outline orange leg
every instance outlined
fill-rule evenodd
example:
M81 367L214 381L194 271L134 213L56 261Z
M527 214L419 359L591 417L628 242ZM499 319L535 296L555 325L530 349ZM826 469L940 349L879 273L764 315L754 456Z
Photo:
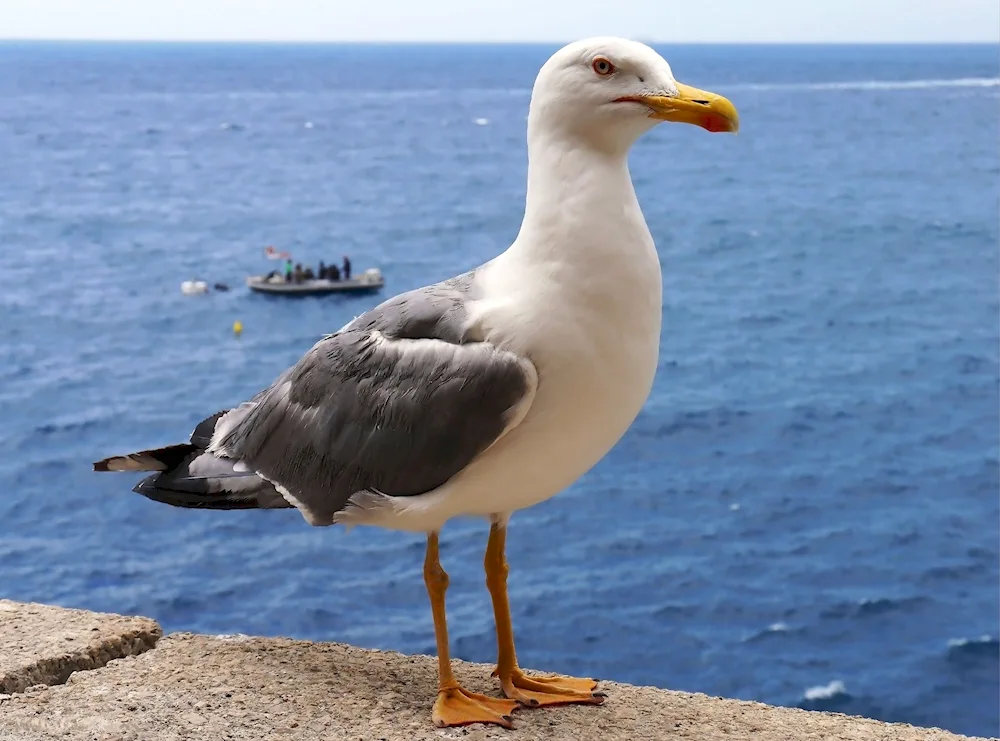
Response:
M517 665L513 632L507 592L508 567L505 556L506 524L492 522L484 562L487 585L492 598L496 627L498 650L497 668L492 675L499 677L505 696L526 706L533 707L568 704L601 704L607 695L594 691L598 683L594 680L557 676L527 677Z
M433 615L439 665L439 691L433 707L433 722L440 727L463 725L474 723L492 723L513 729L510 713L519 705L516 701L493 698L464 690L454 677L451 666L446 621L445 598L449 580L439 561L438 533L428 534L424 571L424 577Z

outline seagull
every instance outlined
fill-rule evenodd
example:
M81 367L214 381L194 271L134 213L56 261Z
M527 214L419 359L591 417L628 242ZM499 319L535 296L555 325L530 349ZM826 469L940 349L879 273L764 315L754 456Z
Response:
M439 689L431 712L438 727L483 723L511 727L513 710L575 703L600 705L605 699L592 678L526 675L518 665L507 590L506 533L512 513L551 498L583 475L615 445L637 416L651 389L658 362L662 307L661 265L630 179L627 158L633 142L662 121L692 124L713 133L738 131L736 107L724 97L676 82L669 64L648 45L620 38L601 37L574 42L556 51L539 70L532 92L527 123L528 167L525 212L516 240L496 258L464 274L393 297L316 342L297 363L248 401L202 420L186 443L107 458L94 464L95 471L152 471L133 490L153 500L175 506L207 509L296 508L311 526L368 525L427 534L423 574L432 612L439 666ZM449 519L460 516L482 517L490 523L483 568L494 611L497 645L496 671L504 698L470 692L457 682L450 663L445 603L449 579L439 560L439 531Z

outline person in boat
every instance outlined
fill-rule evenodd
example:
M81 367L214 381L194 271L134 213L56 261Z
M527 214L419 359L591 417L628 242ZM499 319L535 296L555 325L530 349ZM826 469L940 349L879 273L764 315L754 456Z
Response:
M327 278L327 269L323 261L321 259L318 266L317 276L319 279L323 279Z
M332 264L327 267L327 276L329 280L334 281L339 281L341 277L341 273L339 268L336 264Z
M296 263L294 269L292 279L294 283L301 283L304 275L302 267L300 263Z
M284 268L284 276L286 281L291 282L293 277L293 265L290 258L286 260Z
M349 257L345 254L343 257L343 266L342 271L344 280L350 280L351 276L351 263Z
M312 268L307 266L303 272L303 279L306 281L310 281L315 279L315 274Z

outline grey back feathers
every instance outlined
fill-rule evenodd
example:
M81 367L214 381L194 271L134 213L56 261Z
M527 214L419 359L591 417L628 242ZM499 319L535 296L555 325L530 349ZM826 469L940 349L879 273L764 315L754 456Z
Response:
M379 331L390 337L400 339L437 339L450 344L460 344L481 339L469 324L465 301L474 298L474 272L470 272L437 284L398 295L357 318L344 328L350 330Z
M265 492L279 491L299 507L311 524L326 525L358 495L371 494L402 497L430 492L449 480L504 434L516 412L533 397L538 377L529 361L480 341L476 328L469 323L466 305L474 286L472 273L449 281L397 296L354 320L341 331L323 338L267 389L239 407L204 420L193 433L191 445L199 450L176 472L181 483L202 476L231 495L247 486L262 506L277 506ZM164 485L174 474L169 471L157 475ZM264 487L252 486L247 475Z
M465 277L398 296L355 320L340 332L323 338L293 367L280 376L268 390L220 419L211 450L240 460L288 493L313 524L330 524L356 493L373 492L390 496L408 496L429 492L448 481L504 433L517 406L534 392L535 372L530 363L482 342L468 341L470 334L464 304L472 281Z

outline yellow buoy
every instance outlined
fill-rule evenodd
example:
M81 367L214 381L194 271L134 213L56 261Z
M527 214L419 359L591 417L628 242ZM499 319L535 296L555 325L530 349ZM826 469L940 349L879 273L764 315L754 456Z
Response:
M237 320L233 323L233 327L232 327L234 334L239 335L242 333L243 327L241 320Z

